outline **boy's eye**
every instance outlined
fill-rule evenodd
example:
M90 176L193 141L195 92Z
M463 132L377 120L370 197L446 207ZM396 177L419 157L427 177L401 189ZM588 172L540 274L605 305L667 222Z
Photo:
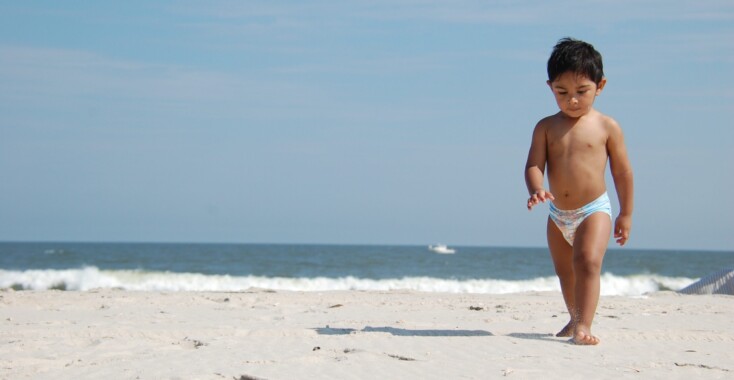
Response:
M564 91L558 91L557 93L560 95L565 95L568 93Z

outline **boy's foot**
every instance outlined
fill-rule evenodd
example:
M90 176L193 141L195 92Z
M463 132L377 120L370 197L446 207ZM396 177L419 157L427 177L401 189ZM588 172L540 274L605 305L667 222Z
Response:
M600 342L599 338L592 335L588 332L581 330L577 330L574 334L571 342L578 345L596 345Z
M573 322L571 320L561 331L556 334L556 337L569 337L573 336L574 326Z

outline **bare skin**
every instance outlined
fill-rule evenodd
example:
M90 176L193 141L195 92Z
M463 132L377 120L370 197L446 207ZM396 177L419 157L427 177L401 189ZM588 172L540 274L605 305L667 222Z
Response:
M609 161L621 208L613 227L609 216L604 213L596 213L589 216L579 225L572 245L567 242L554 222L549 218L547 228L547 239L556 273L560 281L563 297L570 316L570 321L556 336L572 337L572 342L584 345L596 345L601 341L590 332L599 298L600 278L602 263L612 229L618 244L623 245L627 242L631 228L632 200L632 171L626 152L622 131L613 119L593 109L593 103L607 82L604 78L598 85L587 78L568 71L549 83L561 112L541 120L535 128L526 166L525 176L530 197L527 204L528 209L546 201L552 201L557 208L564 210L572 210L580 208L597 198L606 191L605 174L607 159ZM550 190L546 190L543 185L546 167Z
M591 326L598 301L600 276L603 257L605 253L611 230L611 221L608 215L604 213L595 213L585 219L583 223L579 226L573 248L568 244L558 228L553 221L549 219L548 228L548 242L556 272L561 282L562 293L570 316L570 322L555 336L563 336L572 337L574 342L578 344L598 344L600 340L591 334Z

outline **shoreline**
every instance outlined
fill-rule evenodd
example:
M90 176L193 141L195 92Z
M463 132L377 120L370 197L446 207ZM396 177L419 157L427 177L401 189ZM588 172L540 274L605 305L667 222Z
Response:
M631 377L660 378L729 378L734 375L734 324L734 295L683 295L671 292L659 292L640 297L601 296L592 332L602 338L599 347L579 347L553 335L568 321L559 292L535 292L508 294L428 293L409 291L324 291L302 292L255 289L237 292L164 292L100 289L87 291L0 291L0 378L121 378L125 379L192 378L202 379L381 378L420 379L458 378L479 379L500 377L591 378Z

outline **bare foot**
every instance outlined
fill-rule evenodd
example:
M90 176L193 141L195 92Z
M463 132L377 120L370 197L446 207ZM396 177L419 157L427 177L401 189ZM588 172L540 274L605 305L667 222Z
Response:
M579 345L596 345L600 342L599 338L595 337L596 336L591 335L589 331L585 331L581 329L577 329L577 330L574 334L573 338L571 340L572 343Z
M556 337L570 337L573 335L574 327L573 321L570 321L561 331L556 334Z

